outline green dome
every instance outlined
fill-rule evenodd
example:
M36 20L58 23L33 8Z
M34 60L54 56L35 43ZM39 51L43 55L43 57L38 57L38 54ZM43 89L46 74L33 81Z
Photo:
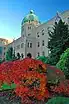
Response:
M25 17L24 18L22 21L22 25L23 24L30 21L30 22L34 21L39 22L39 20L37 16L35 15L33 10L31 10L29 14Z

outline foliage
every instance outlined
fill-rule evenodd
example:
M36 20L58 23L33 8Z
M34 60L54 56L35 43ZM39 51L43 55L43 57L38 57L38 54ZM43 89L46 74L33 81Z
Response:
M61 69L64 73L67 79L69 79L69 47L68 50L67 48L61 56L59 61L56 66L57 66L57 68Z
M48 100L49 101L45 104L69 104L69 98L65 97L53 97L52 99Z
M46 73L47 79L49 84L57 84L57 83L65 80L65 76L63 72L59 69L53 66L46 64L47 72Z
M7 62L2 62L4 63L0 64L0 87L3 88L2 86L5 86L3 87L7 88L5 83L7 83L10 87L11 85L12 84L17 85L13 87L13 89L17 96L21 97L22 101L22 104L32 104L32 101L37 100L35 101L40 101L44 102L46 100L50 97L52 97L51 90L53 93L66 94L68 97L69 95L69 81L66 81L65 83L64 75L62 71L54 67L43 63L42 61L33 59L31 58L26 58L22 60L11 61ZM50 80L52 80L52 76L49 80L50 75L54 75L53 80L56 79L60 80L58 81L59 82L54 84L51 82L52 83L48 86ZM68 88L67 89L67 90L64 89ZM8 88L9 90L9 87Z
M2 63L2 59L0 57L0 65Z
M16 88L16 86L13 82L11 85L6 84L8 83L3 83L0 90L5 90L12 89Z
M12 47L9 47L6 53L6 61L9 61L17 59L15 57L15 55Z
M28 58L23 59L25 60L19 60L11 62L5 62L0 65L0 86L2 86L2 84L6 82L7 83L10 85L11 83L15 83L16 85L15 91L16 95L17 95L23 99L23 101L28 99L28 102L32 100L30 99L33 99L44 100L44 99L49 97L49 93L46 86L47 80L47 78L45 74L46 72L46 65L43 63L41 61Z
M49 34L50 39L48 43L48 47L51 53L49 54L48 61L47 63L52 65L56 65L60 58L60 56L69 46L69 36L68 25L66 24L60 19L60 20L57 24L55 21L55 24L53 28L53 30L48 32Z
M35 59L40 60L45 63L47 62L47 57L43 56L39 56Z
M51 91L53 91L53 92L61 95L68 96L69 98L69 80L65 80L65 81L59 83L58 85L51 87Z

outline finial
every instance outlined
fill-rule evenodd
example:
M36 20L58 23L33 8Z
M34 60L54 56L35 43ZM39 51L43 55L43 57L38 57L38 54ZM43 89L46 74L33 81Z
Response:
M32 10L30 10L30 14L33 14L35 12Z

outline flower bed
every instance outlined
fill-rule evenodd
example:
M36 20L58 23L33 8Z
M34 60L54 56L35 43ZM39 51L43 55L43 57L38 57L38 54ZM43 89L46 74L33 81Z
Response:
M6 82L10 87L7 88L9 89L13 89L14 93L15 91L16 96L19 96L21 98L22 104L39 104L37 103L35 102L40 102L38 103L40 104L41 101L41 104L43 104L50 98L56 95L54 94L56 93L63 94L69 96L69 91L68 93L69 87L68 81L65 81L65 78L63 72L62 72L58 69L56 69L56 68L49 65L45 64L41 61L29 58L25 58L24 60L19 60L11 62L5 62L1 64L0 65L0 85L1 89L5 89L2 87L4 86ZM54 81L54 79L58 80L59 81ZM64 84L64 89L62 89L62 88ZM67 88L66 92L65 89L65 88ZM55 82L57 83L52 83ZM58 87L61 86L60 88ZM12 86L13 85L15 86Z

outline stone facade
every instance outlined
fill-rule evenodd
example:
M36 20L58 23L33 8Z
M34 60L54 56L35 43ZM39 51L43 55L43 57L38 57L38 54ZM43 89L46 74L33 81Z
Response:
M5 57L5 55L6 45L9 43L8 40L1 38L0 39L0 59L4 59Z

